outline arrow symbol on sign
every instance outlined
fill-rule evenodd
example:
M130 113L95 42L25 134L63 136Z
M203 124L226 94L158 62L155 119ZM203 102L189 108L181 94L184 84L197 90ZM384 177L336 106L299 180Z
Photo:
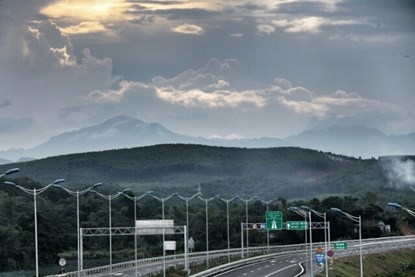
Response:
M287 229L290 229L291 224L290 226L289 222L286 226L287 226Z
M277 225L275 220L272 221L271 229L277 229Z

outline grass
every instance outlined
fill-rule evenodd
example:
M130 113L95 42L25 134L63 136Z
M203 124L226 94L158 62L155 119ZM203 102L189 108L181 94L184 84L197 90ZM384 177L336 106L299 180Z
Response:
M415 276L415 249L408 248L396 251L366 255L363 258L364 277L406 277ZM329 263L329 277L351 277L360 276L360 261L359 256L352 256L350 257L344 257L337 259L333 259L333 263ZM321 277L325 277L325 271L324 271L315 276Z

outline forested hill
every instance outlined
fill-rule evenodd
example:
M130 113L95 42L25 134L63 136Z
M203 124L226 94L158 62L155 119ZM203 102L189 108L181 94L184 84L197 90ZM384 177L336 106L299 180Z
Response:
M2 172L12 167L19 167L21 171L12 178L26 177L45 185L59 178L65 178L64 186L81 189L101 181L105 185L103 190L113 194L121 188L129 188L136 193L152 190L162 193L178 192L184 194L194 194L200 188L205 195L214 195L219 194L224 197L238 195L244 197L256 195L267 198L282 197L287 199L298 198L306 198L331 194L355 194L367 191L377 191L389 189L392 168L384 167L393 159L414 159L410 157L391 157L377 160L373 159L367 160L356 159L313 150L290 147L259 149L233 148L183 144L166 144L126 149L65 155L20 163L10 164L0 166ZM399 184L400 180L395 180L394 185Z

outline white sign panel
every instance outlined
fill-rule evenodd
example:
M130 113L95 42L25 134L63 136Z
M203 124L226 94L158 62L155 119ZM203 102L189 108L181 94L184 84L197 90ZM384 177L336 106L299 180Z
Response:
M163 230L164 230L164 234L174 234L174 220L137 220L136 223L136 234L139 235L158 235L163 234Z
M176 251L176 241L165 241L164 244L164 249L167 251Z

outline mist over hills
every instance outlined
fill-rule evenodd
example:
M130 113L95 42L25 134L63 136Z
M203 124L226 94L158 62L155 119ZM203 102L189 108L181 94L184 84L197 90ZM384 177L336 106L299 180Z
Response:
M109 193L127 188L138 194L150 190L162 195L178 192L184 195L196 193L200 187L205 196L219 195L224 196L238 195L242 196L283 197L288 199L316 197L323 195L333 195L338 194L357 195L369 192L393 198L396 188L414 189L415 179L415 156L395 156L364 160L313 150L294 147L256 148L221 147L190 144L162 144L150 146L64 155L8 165L0 165L0 172L4 172L11 166L20 168L20 173L14 174L13 178L27 177L42 184L46 184L61 178L65 179L65 186L73 189L77 188L81 189L90 184L101 182L105 184L104 190Z
M212 139L182 135L174 132L157 123L147 123L137 119L125 116L117 116L97 125L61 134L53 137L44 143L30 149L12 149L5 151L0 151L0 164L18 161L24 161L58 155L127 148L172 143L183 143L220 146L255 148L291 146L314 149L347 156L368 158L386 155L411 155L415 153L415 134L390 136L374 129L363 127L328 127L321 129L308 130L300 134L282 139L278 138L230 139Z

